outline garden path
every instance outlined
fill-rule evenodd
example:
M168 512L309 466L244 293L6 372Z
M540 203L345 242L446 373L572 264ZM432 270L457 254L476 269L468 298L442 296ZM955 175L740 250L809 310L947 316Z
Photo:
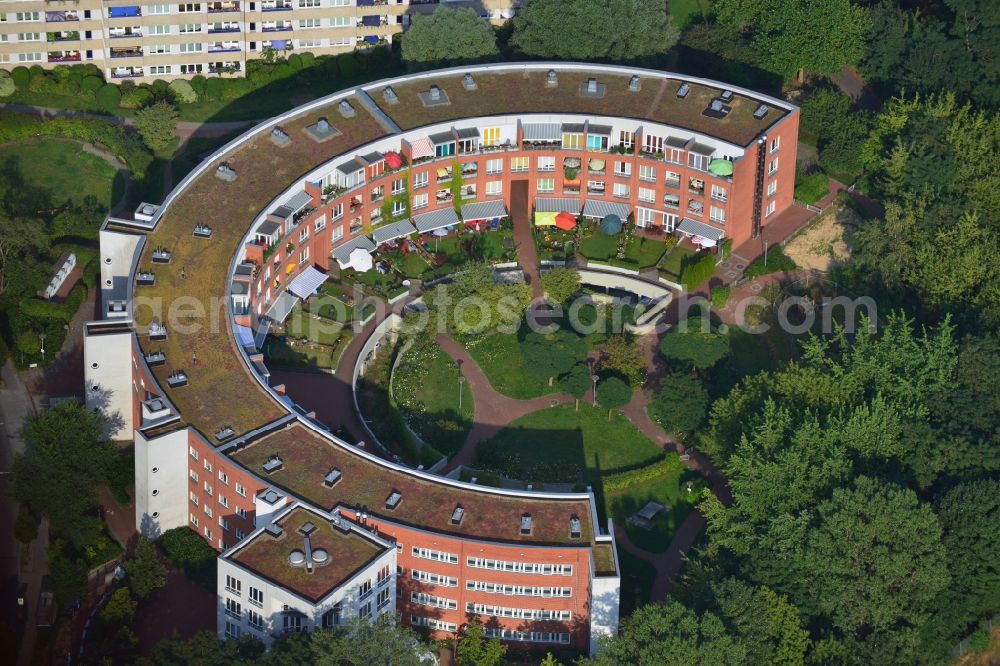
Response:
M446 334L438 333L437 341L442 350L460 365L475 402L473 425L461 450L450 459L446 469L450 471L461 465L468 465L472 463L476 445L481 441L490 438L510 422L527 414L553 406L553 400L557 404L574 400L570 395L554 393L529 400L521 400L510 398L499 393L492 387L486 375L464 347Z
M512 190L510 211L513 224L513 236L519 265L524 273L525 282L532 288L532 299L539 299L542 295L539 279L539 266L534 239L531 226L532 222L526 188L514 187Z

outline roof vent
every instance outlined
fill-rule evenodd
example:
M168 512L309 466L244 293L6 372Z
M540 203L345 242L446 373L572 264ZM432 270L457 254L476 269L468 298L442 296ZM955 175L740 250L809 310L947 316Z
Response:
M330 126L328 120L323 117L316 122L315 126L318 131L322 133L330 132Z
M688 94L690 90L690 86L687 82L683 82L677 90L676 95L679 98L685 98Z
M400 491L393 489L389 495L386 499L385 504L386 508L391 510L396 508L401 501L402 497Z
M283 460L276 454L269 457L267 461L263 465L264 471L269 474L281 470L283 466Z
M463 77L463 85L466 91L472 91L477 89L477 85L471 73L466 73Z
M586 89L589 94L596 94L598 89L597 86L597 82L596 78L589 78L586 83Z
M451 523L454 525L459 525L464 517L465 511L461 504L458 504L454 509L451 518Z
M720 99L724 102L729 102L733 100L734 94L732 90L725 90L720 94Z
M334 514L331 520L331 525L336 529L346 534L350 531L350 525L348 521L343 518L338 514Z
M281 536L283 532L282 527L276 523L269 523L264 527L264 531L268 534L276 538Z
M441 91L440 87L436 85L431 85L429 91L429 100L436 102L441 100Z
M570 520L570 537L573 539L579 539L581 536L581 522L578 516L573 515Z
M342 474L340 469L334 466L330 471L324 478L324 485L328 488L330 488L337 484L342 478Z
M550 69L547 74L546 87L558 87L558 80L556 71L554 69Z
M521 535L530 535L532 532L532 519L530 513L522 513L520 521L520 531Z
M319 565L324 564L329 560L329 556L327 551L323 549L317 549L312 552L312 558L314 563Z
M143 204L141 208L142 214L149 216L153 215L156 209L152 204Z
M399 102L398 97L394 90L391 86L386 86L383 90L383 96L386 102L390 104L395 104Z
M300 550L296 549L291 552L288 557L289 564L294 567L300 567L305 565L306 561L305 554Z
M629 90L632 92L639 92L641 85L641 80L638 75L634 75L630 78L629 85Z
M351 118L355 116L355 111L352 105L346 100L342 100L338 105L339 111L343 117L347 118Z
M769 112L769 108L766 104L762 104L754 111L753 116L754 118L759 120L764 118Z
M262 500L269 504L273 504L277 503L281 496L276 490L272 489L268 489L261 497Z
M314 532L316 528L314 524L310 522L306 522L300 527L298 531L303 535L307 536Z

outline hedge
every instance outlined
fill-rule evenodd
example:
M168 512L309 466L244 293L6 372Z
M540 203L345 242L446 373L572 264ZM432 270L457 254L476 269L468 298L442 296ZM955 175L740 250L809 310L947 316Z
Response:
M113 109L119 106L121 99L121 93L118 87L112 84L106 84L97 91L96 98L98 103L103 107L107 109Z
M82 303L87 299L87 286L78 283L71 291L65 300L61 302L57 302L33 298L23 299L19 304L22 313L30 317L42 319L53 319L63 323L68 323Z
M4 70L0 70L0 97L7 97L13 94L16 90L16 85L9 73Z
M193 87L190 83L182 79L178 79L171 82L168 87L176 96L177 100L183 103L193 103L198 100L198 96Z
M10 142L42 135L74 139L90 143L99 143L126 163L135 178L142 179L153 158L137 134L126 131L123 127L101 120L85 118L67 118L45 119L30 115L12 112L3 114L0 124L0 143Z
M687 260L682 264L680 282L689 291L695 289L702 283L711 277L715 270L715 256L711 253L707 252L696 258L684 258Z
M679 470L680 466L677 456L669 456L644 467L623 472L606 475L603 480L603 486L605 493L625 490L633 486Z
M29 70L23 66L17 66L11 72L11 76L18 89L26 89L30 83L31 75Z

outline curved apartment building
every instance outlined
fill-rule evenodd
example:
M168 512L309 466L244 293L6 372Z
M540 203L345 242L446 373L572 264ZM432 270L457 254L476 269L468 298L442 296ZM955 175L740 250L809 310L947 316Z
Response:
M269 642L273 636L394 610L410 625L425 627L440 638L455 634L470 613L483 617L489 633L515 645L563 645L589 653L600 636L618 630L619 571L611 526L601 522L593 492L555 493L504 490L456 481L384 460L356 443L342 441L272 384L259 347L269 321L288 313L303 282L388 240L453 224L495 218L517 206L600 218L608 213L631 216L650 233L695 235L738 245L761 234L771 218L792 204L798 109L782 101L710 81L646 70L593 65L535 63L442 70L381 81L326 97L256 126L206 160L159 205L143 204L130 219L108 218L101 232L103 318L85 326L88 405L109 412L117 437L135 439L137 529L150 536L186 524L220 551L219 635L251 634Z

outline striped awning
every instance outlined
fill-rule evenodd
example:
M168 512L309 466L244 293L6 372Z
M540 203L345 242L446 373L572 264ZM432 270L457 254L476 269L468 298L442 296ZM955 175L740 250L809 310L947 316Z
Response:
M254 347L254 335L252 330L246 326L239 325L235 326L237 342L244 347Z
M292 280L288 287L289 291L300 298L305 299L315 293L319 286L329 277L312 266L309 266Z
M283 323L299 300L295 296L284 290L275 300L272 304L267 313L268 317L278 323Z
M507 212L504 203L501 199L467 204L462 206L462 218L467 221L487 220L506 216Z
M411 159L419 159L429 157L433 157L435 153L433 145L428 138L420 138L411 142Z
M597 218L601 219L610 214L616 215L623 221L627 218L631 210L626 204L596 200L587 199L584 204L583 215L587 217Z
M561 141L562 133L562 125L559 123L527 123L522 125L523 133L523 140L533 142L548 142Z
M412 221L418 232L424 233L438 229L458 224L459 220L454 208L447 208L440 210L431 212L415 216Z
M575 215L579 214L580 210L580 202L578 199L566 198L535 198L535 210L539 212L568 212Z
M303 190L296 193L283 202L281 205L291 210L293 214L297 212L312 202L312 195L311 195Z
M718 242L724 235L724 230L705 223L687 218L683 218L676 230L688 235L695 236L700 236Z
M331 256L338 261L340 268L347 268L350 264L350 253L359 247L368 251L373 251L376 247L374 242L366 236L362 235L352 239L332 250Z
M379 226L372 231L372 240L378 245L400 237L404 237L416 232L416 229L409 220L403 220Z

